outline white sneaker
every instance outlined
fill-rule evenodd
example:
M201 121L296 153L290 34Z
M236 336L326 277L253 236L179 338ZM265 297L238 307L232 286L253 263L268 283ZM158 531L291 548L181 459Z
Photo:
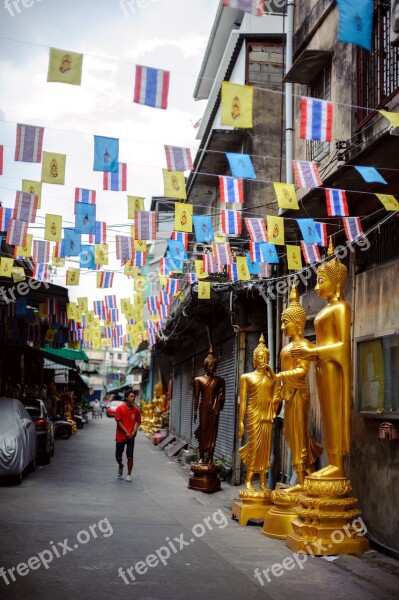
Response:
M125 481L131 482L132 480L131 476L129 475L128 474L125 478Z

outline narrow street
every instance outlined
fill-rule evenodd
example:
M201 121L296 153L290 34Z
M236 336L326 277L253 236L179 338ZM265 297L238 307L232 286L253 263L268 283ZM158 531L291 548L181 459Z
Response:
M3 600L12 600L23 597L36 600L76 598L90 599L195 600L236 600L301 598L366 600L393 597L398 584L396 562L392 560L391 574L376 560L347 556L331 562L318 558L308 558L305 564L270 571L269 582L263 577L262 584L254 575L255 568L266 569L294 555L282 542L262 536L258 525L242 527L230 519L230 502L237 494L237 489L224 484L222 491L210 496L187 489L187 472L151 444L141 431L137 437L133 483L117 479L117 467L113 458L115 420L104 418L94 420L70 440L57 440L55 456L50 465L39 468L25 479L21 486L1 487L2 509L0 520L0 567L4 568L0 583L0 595Z

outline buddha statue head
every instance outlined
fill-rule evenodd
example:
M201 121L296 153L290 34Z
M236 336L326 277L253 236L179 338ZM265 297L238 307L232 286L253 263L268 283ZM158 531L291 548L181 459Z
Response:
M334 249L331 236L330 238L327 256L333 257L329 260L327 260L318 267L317 274L317 284L315 289L320 297L330 300L334 297L339 300L344 298L344 291L348 274L347 269L341 262L337 256L334 256Z
M306 311L299 302L299 296L297 287L294 281L289 298L289 304L282 314L282 324L281 329L287 336L291 337L295 334L303 334L305 327L306 319L307 315Z
M216 357L213 352L212 346L210 346L208 353L204 361L204 366L206 373L210 373L214 374L216 370L218 362Z
M260 367L264 367L269 361L270 353L268 349L265 344L265 339L264 339L263 332L259 338L259 342L253 353L253 363L255 368Z

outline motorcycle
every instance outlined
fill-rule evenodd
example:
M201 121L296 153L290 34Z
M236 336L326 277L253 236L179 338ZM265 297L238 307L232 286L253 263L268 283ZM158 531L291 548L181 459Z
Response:
M59 415L53 415L52 419L54 423L55 429L55 437L62 439L67 439L72 436L72 432L73 428L71 423Z

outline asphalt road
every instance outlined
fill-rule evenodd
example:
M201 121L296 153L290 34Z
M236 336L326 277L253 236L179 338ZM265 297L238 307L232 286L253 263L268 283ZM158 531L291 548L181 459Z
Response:
M24 480L21 486L0 487L0 568L0 599L7 600L25 598L29 600L78 599L203 600L304 599L365 600L394 597L398 578L356 557L341 557L333 563L319 558L308 559L307 564L260 583L254 576L254 569L270 566L293 554L280 540L272 540L260 535L260 526L241 527L230 518L231 499L238 489L224 485L221 493L209 495L187 489L187 473L151 444L141 431L137 436L133 482L118 479L114 451L115 421L105 418L95 420L68 440L57 440L55 456L50 465L43 466ZM392 574L397 563L393 561Z

